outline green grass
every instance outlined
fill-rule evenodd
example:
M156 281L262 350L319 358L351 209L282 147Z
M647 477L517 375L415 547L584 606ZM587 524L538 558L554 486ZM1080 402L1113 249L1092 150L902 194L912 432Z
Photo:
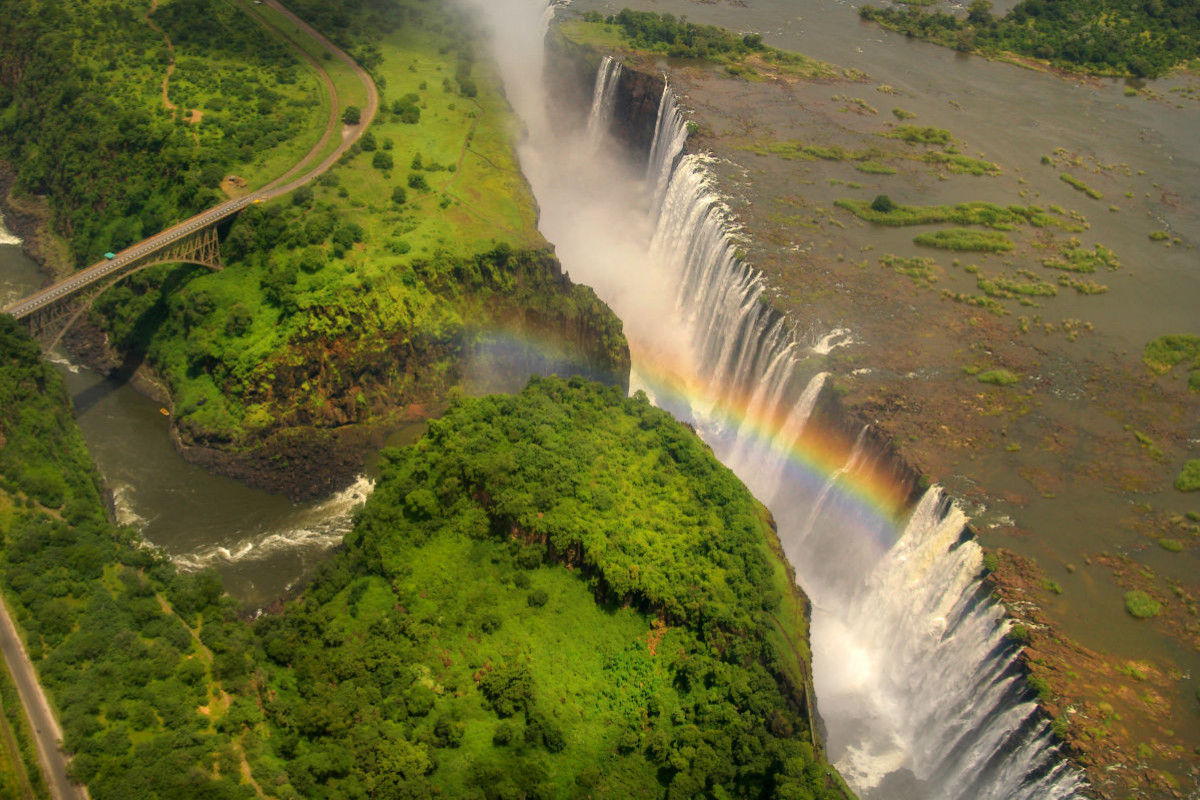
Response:
M981 225L997 230L1008 231L1025 224L1040 228L1050 226L1062 227L1069 224L1036 206L1002 206L985 202L974 202L951 205L916 206L893 204L890 210L880 211L873 207L871 201L843 198L835 201L835 205L852 213L860 218L874 223L891 226L910 226L950 222L962 225Z
M1179 475L1176 479L1174 485L1177 490L1184 492L1200 491L1200 459L1190 459L1184 465Z
M937 165L945 166L949 172L957 174L967 174L977 176L998 176L1001 172L1000 168L994 163L979 159L975 159L960 155L934 151L926 154L922 159L926 162Z
M1098 244L1090 250L1082 246L1078 239L1072 237L1059 255L1055 255L1042 260L1043 267L1077 273L1092 273L1102 267L1111 271L1121 268L1121 263L1114 252L1103 245Z
M858 171L869 174L892 175L897 173L897 169L891 166L885 165L873 160L860 161L855 163L855 167Z
M900 125L887 132L878 134L883 137L901 140L911 144L923 144L946 145L953 142L953 137L948 130L928 126L906 125Z
M937 266L935 260L931 258L917 257L904 258L890 253L880 258L880 264L891 269L898 274L904 275L921 285L930 285L937 280Z
M976 377L978 382L991 385L1004 386L1014 385L1020 381L1020 377L1010 371L1003 369L994 369L979 373Z
M1103 194L1069 173L1061 173L1060 179L1093 199L1099 200L1103 198Z
M914 242L920 245L963 252L1006 252L1014 249L1014 244L1005 234L993 231L981 231L959 228L954 228L914 236Z
M1019 297L1051 297L1057 295L1057 289L1052 285L1038 280L1030 281L1018 281L1002 276L990 279L982 277L977 279L977 286L986 296L1003 299L1013 299Z
M1161 610L1161 604L1145 592L1140 590L1133 590L1125 593L1124 600L1126 611L1136 619L1146 619L1158 616Z
M1165 550L1176 553L1180 552L1185 548L1182 542L1178 540L1164 537L1158 540L1159 545Z

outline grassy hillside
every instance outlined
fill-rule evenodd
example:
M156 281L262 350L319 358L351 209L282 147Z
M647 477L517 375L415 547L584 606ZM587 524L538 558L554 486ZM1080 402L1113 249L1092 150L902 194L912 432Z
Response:
M691 432L645 401L593 383L536 380L520 395L465 400L434 424L418 445L387 453L382 475L343 551L285 613L256 623L268 663L258 692L270 732L258 754L255 774L285 797L688 797L843 797L812 745L805 700L806 652L807 628L789 577L772 551L775 538L764 510Z

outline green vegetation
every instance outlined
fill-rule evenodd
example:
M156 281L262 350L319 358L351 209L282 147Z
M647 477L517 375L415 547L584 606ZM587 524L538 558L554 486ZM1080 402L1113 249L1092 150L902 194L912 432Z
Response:
M893 175L897 173L897 169L872 160L868 160L855 163L855 168L860 171L869 174Z
M570 285L536 227L536 206L521 175L509 137L510 112L491 64L476 59L477 40L465 12L416 0L368 6L305 0L290 5L357 57L383 89L379 113L370 129L330 172L289 198L247 209L233 223L221 247L229 269L211 274L192 267L157 268L136 274L100 297L94 310L117 350L146 360L167 383L174 403L174 422L184 443L217 447L247 458L295 440L289 433L303 429L308 441L323 441L347 424L381 424L410 403L435 410L462 380L462 364L479 340L497 333L527 343L529 359L622 382L628 362L620 323L589 289ZM410 181L394 172L412 164Z
M694 435L642 398L626 400L614 388L537 379L519 396L467 400L436 422L418 445L385 454L382 476L346 546L286 613L255 624L268 660L258 692L270 731L256 757L256 776L283 796L342 797L372 785L392 797L569 796L580 791L615 797L704 797L751 796L842 797L810 743L804 701L806 635L764 511Z
M989 279L981 276L977 280L977 287L989 297L1005 299L1013 299L1019 297L1051 297L1057 295L1057 289L1052 285L1036 279L1028 281L1019 281L1003 276Z
M1098 200L1103 198L1103 194L1089 186L1088 184L1068 173L1061 173L1060 179L1080 191L1092 198Z
M572 40L611 49L632 49L662 54L678 58L695 58L726 64L726 71L731 75L753 79L766 72L813 77L832 77L838 73L831 66L796 53L765 46L759 33L740 34L715 26L695 24L672 15L624 9L617 14L604 18L597 12L589 12L580 19L562 23L561 30Z
M900 125L887 132L878 134L886 138L898 139L911 144L925 144L946 145L952 142L953 138L949 131L935 127L911 125Z
M994 369L979 373L976 377L978 382L991 385L1004 386L1009 386L1017 383L1021 380L1019 376L1005 369Z
M1160 336L1146 345L1143 355L1143 361L1152 372L1158 375L1165 375L1180 364L1189 363L1189 388L1194 391L1200 391L1200 336L1185 334Z
M1132 616L1138 619L1154 618L1161 612L1161 604L1142 590L1133 590L1125 593L1124 598L1126 611Z
M930 258L916 257L904 258L890 253L880 258L880 265L890 268L895 272L904 275L912 279L916 284L929 286L937 280L937 266L935 260Z
M564 796L663 797L789 796L832 800L850 796L812 742L806 600L797 592L766 512L694 434L642 398L624 399L619 389L576 381L536 380L520 395L463 400L416 445L385 454L381 478L342 550L321 568L302 598L250 625L239 619L212 573L183 577L130 531L111 528L60 379L11 319L0 320L0 400L11 413L0 420L5 466L0 484L0 585L17 615L42 682L60 713L72 770L97 800L137 798L240 800L256 796L249 775L275 798ZM55 475L57 487L30 476Z
M983 202L964 203L951 206L946 205L930 206L910 206L892 203L887 208L879 208L872 202L842 198L835 201L836 206L849 211L864 220L888 226L901 226L920 225L950 222L962 225L982 225L996 230L1007 231L1015 229L1018 225L1027 224L1039 228L1050 226L1071 228L1068 222L1047 212L1038 206L1024 206L1016 205L1004 206Z
M1057 66L1104 74L1130 74L1140 77L1159 77L1174 67L1200 56L1200 4L1196 0L1132 3L1121 0L1064 0L1055 3L1044 0L1023 0L1002 17L995 17L989 0L973 0L965 17L908 7L879 9L867 4L860 9L860 17L898 31L963 51L978 51L989 55L1010 52L1051 62Z
M1112 271L1121 268L1121 263L1112 250L1098 244L1091 250L1084 248L1076 237L1071 237L1059 255L1052 256L1042 260L1043 267L1077 273L1094 273L1100 266Z
M27 650L58 713L74 777L87 782L94 800L124 800L131 797L232 800L254 796L241 782L237 747L225 733L245 709L224 691L246 678L248 665L243 654L251 638L211 573L180 577L163 557L142 546L133 532L110 527L98 480L74 421L61 377L41 359L41 351L8 316L0 316L0 401L9 412L0 421L5 447L0 452L0 586L25 635Z
M1190 459L1184 465L1174 484L1176 489L1183 492L1200 491L1200 459Z
M961 228L953 228L914 236L914 243L935 248L969 252L1006 252L1014 249L1014 245L1004 233L990 231L979 231Z
M1181 552L1184 548L1183 544L1180 540L1163 537L1158 540L1159 545L1165 550L1169 552Z
M105 251L117 251L225 198L219 187L224 177L235 172L254 178L261 166L278 174L286 170L272 155L297 145L300 154L315 143L325 123L316 79L287 48L233 5L179 0L163 5L146 21L147 4L128 0L99 4L77 1L51 3L26 1L7 4L0 25L0 158L16 168L18 191L48 196L56 232L66 238L77 266L96 262ZM173 59L174 69L164 90L168 65Z
M1000 174L1000 168L995 164L986 160L975 159L956 154L951 154L935 151L926 154L923 158L928 163L945 166L949 172L957 174L968 174L976 176L996 176Z

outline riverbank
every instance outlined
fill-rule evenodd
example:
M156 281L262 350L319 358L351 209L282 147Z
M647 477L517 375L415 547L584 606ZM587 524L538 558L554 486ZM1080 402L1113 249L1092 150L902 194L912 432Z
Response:
M1063 203L1057 237L1040 227L1012 257L926 251L912 247L913 230L869 226L834 204L844 198L870 198L882 191L916 208L987 199L998 210L1062 194L1044 180L1007 164L993 164L945 130L947 147L923 144L919 137L942 137L935 118L907 124L903 99L882 76L806 80L743 79L726 66L666 59L623 48L625 70L655 77L665 72L691 113L689 149L711 153L710 165L738 226L742 257L763 271L771 287L766 302L792 320L809 346L836 328L846 328L827 357L812 353L814 368L833 371L830 385L849 411L911 461L924 476L944 484L975 512L982 543L1056 555L1047 575L1031 581L1020 557L991 559L994 583L1031 642L1023 657L1057 733L1073 744L1077 761L1102 793L1137 790L1166 798L1193 767L1186 743L1192 735L1190 672L1196 658L1187 631L1196 590L1186 556L1164 564L1156 538L1169 538L1194 553L1195 530L1172 499L1130 521L1128 505L1158 501L1188 449L1197 402L1177 380L1158 380L1141 365L1140 351L1113 352L1120 339L1073 316L1097 297L1072 289L1043 264L1083 248L1102 254L1106 226L1087 234L1088 216ZM1143 622L1124 615L1122 596L1127 582L1102 554L1111 547L1164 574L1146 581L1179 622ZM1156 695L1148 696L1126 663L1145 659L1156 663ZM1061 535L1059 527L1086 508L1088 544ZM1120 293L1118 269L1101 276ZM1127 656L1131 640L1149 651ZM1095 676L1087 682L1065 680L1067 674ZM1106 726L1088 722L1109 714ZM1070 245L1068 234L1088 243Z

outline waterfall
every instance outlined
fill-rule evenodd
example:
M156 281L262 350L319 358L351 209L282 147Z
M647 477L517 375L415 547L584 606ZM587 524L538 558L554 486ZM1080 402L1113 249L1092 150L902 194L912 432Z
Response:
M672 279L676 309L685 324L703 400L691 406L700 433L775 514L783 547L815 605L813 629L817 697L828 727L830 756L862 798L907 798L1036 800L1072 798L1083 784L1080 774L1061 757L1015 660L1019 649L1007 639L1002 607L983 590L980 546L964 535L966 517L936 486L927 491L900 532L866 512L838 487L838 480L863 467L865 427L844 466L818 485L793 467L788 456L804 429L826 374L805 379L791 323L762 303L763 276L734 256L729 212L717 192L704 156L683 154L687 133L684 115L668 85L660 104L646 175L653 234L651 257ZM808 350L821 354L850 341L849 331L838 328ZM764 443L764 428L775 434Z
M792 321L764 306L764 278L735 256L731 219L701 156L685 154L687 118L670 86L663 90L645 170L629 176L627 161L578 145L583 136L570 136L550 125L541 87L544 65L530 44L544 19L539 0L469 0L504 35L497 40L506 90L530 133L519 145L520 159L542 210L539 225L574 279L589 284L622 318L633 359L634 385L644 384L657 401L694 425L716 453L774 513L783 547L813 603L812 639L818 704L828 731L827 752L864 800L934 798L950 800L1066 800L1082 785L1079 775L1059 754L1024 682L999 608L981 587L981 549L963 535L965 519L936 486L929 490L900 525L885 518L835 483L817 503L830 475L807 464L805 449L827 432L815 431L810 417L827 378L804 358L847 342L849 332L802 344ZM842 477L850 485L870 467L870 438L864 434L861 451ZM530 33L510 21L524 13Z
M656 214L660 208L678 158L682 154L687 136L687 126L681 110L678 105L675 95L668 84L664 84L664 89L660 101L652 143L647 165L647 181L652 193L652 207Z
M593 149L597 148L609 128L613 114L617 88L622 67L621 63L610 56L605 55L597 73L592 102L587 124L587 137Z

